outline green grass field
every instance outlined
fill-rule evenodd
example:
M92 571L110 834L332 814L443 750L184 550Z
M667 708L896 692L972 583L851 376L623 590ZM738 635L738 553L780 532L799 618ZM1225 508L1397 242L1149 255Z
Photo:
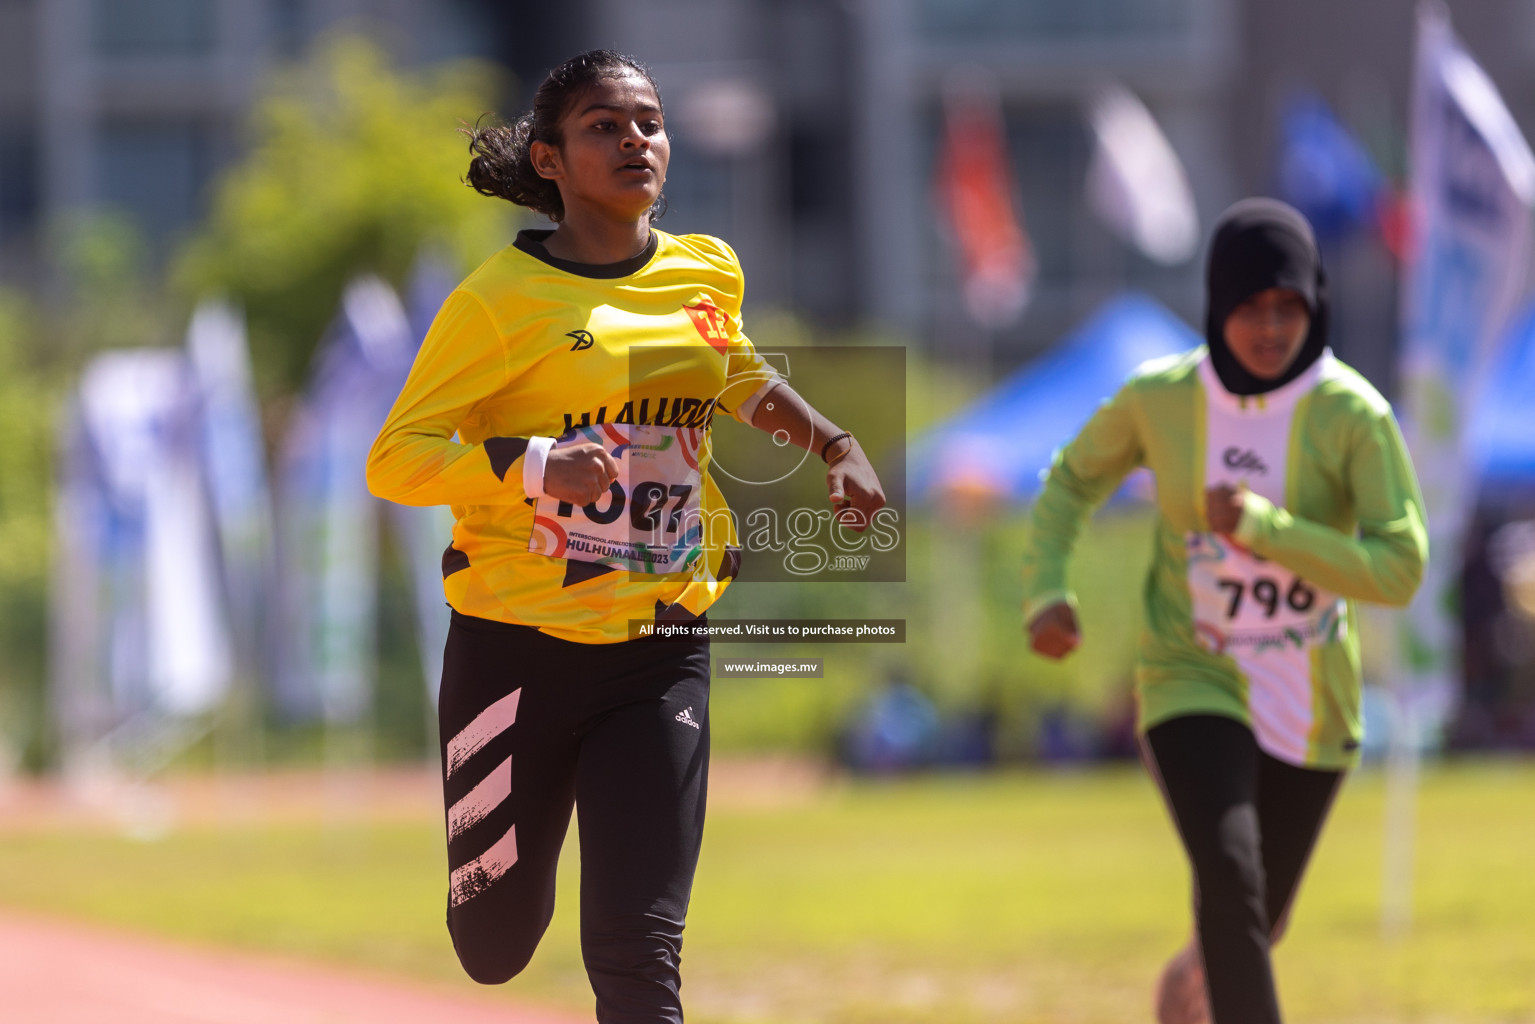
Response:
M837 783L766 806L722 803L712 810L689 928L684 980L692 1022L916 1024L1129 1022L1149 1020L1149 987L1161 963L1187 935L1187 881L1171 830L1145 777L1127 769L1051 775L1027 773ZM1276 959L1289 1021L1483 1023L1535 1022L1535 763L1482 763L1435 768L1422 781L1414 924L1406 937L1384 940L1379 926L1384 787L1378 774L1362 772L1347 786L1308 878L1299 911ZM184 829L152 844L87 832L0 834L0 905L116 924L211 945L284 952L465 989L442 926L445 878L439 819L411 825L262 826ZM566 859L558 916L531 968L506 989L508 997L586 1012L591 1003L576 948L574 859Z

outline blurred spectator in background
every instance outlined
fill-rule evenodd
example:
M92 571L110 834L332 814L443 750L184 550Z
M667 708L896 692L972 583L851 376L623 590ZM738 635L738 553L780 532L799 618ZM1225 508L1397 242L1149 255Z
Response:
M888 774L931 764L938 752L942 728L940 717L933 703L908 680L895 676L856 709L841 740L840 751L843 761L854 770L878 774Z

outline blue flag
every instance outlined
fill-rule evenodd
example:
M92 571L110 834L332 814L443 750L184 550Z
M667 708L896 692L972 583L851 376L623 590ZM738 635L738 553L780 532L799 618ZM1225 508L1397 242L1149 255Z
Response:
M1325 243L1376 224L1386 181L1358 139L1338 120L1324 100L1311 92L1290 99L1282 116L1278 183L1280 196L1303 213L1312 224L1319 240Z

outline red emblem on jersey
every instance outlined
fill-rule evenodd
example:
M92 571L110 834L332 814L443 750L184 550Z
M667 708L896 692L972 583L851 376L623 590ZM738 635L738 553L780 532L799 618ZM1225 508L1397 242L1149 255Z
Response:
M715 305L709 296L701 294L695 300L684 307L703 340L721 353L725 353L728 349L731 327L730 317Z

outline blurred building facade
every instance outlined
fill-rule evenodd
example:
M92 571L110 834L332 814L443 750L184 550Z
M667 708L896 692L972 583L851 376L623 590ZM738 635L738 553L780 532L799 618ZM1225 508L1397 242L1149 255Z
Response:
M245 118L266 73L299 55L318 34L349 25L380 35L402 61L420 63L486 50L489 37L480 9L466 0L0 0L0 276L30 285L43 284L51 232L75 211L109 209L130 216L152 241L164 244L204 214L211 181L243 150Z
M1201 316L1201 258L1180 267L1162 267L1121 243L1092 215L1083 188L1092 149L1084 104L1105 82L1119 81L1137 93L1155 115L1188 171L1204 229L1231 200L1275 190L1279 112L1297 89L1313 89L1331 102L1394 179L1401 181L1415 25L1413 6L1401 0L1362 0L1341 6L1328 0L768 0L662 0L637 6L614 0L585 0L564 53L587 45L617 45L651 61L665 90L675 137L670 229L715 231L733 240L751 272L755 301L787 306L829 325L872 322L941 351L972 353L990 348L998 365L1014 365L1056 340L1110 296L1128 287L1149 291L1197 326ZM955 260L932 200L943 91L956 75L993 82L1002 99L1018 198L1039 265L1030 305L1020 323L977 346L957 293ZM1341 354L1389 390L1397 314L1392 259L1377 239L1359 237L1327 253L1335 285L1335 342ZM1526 0L1453 5L1457 29L1500 86L1520 123L1535 124L1535 3ZM707 152L707 128L695 115L720 91L757 93L772 112L756 145L725 158Z
M1028 0L175 0L0 0L0 276L29 284L42 281L49 228L74 209L109 206L131 213L154 238L169 239L201 214L212 177L241 151L243 117L264 74L329 29L352 23L378 33L406 65L469 53L509 65L517 83L507 110L524 105L545 68L582 48L613 45L650 62L665 93L674 143L667 229L718 233L736 246L750 274L750 304L786 308L831 328L873 323L941 350L974 351L975 332L956 298L954 262L932 198L944 86L958 74L994 83L1001 96L1020 206L1040 266L1031 304L1018 324L984 340L999 366L1013 365L1052 342L1109 296L1127 287L1147 290L1196 324L1200 310L1200 259L1168 269L1127 248L1095 220L1082 189L1092 145L1083 104L1104 82L1121 81L1146 101L1188 170L1204 228L1231 199L1274 189L1277 110L1293 88L1308 87L1325 96L1399 179L1415 19L1403 0ZM1388 255L1367 239L1332 252L1340 351L1380 382L1387 376L1396 308ZM1535 122L1535 0L1481 0L1453 5L1456 28L1501 87L1520 123Z

